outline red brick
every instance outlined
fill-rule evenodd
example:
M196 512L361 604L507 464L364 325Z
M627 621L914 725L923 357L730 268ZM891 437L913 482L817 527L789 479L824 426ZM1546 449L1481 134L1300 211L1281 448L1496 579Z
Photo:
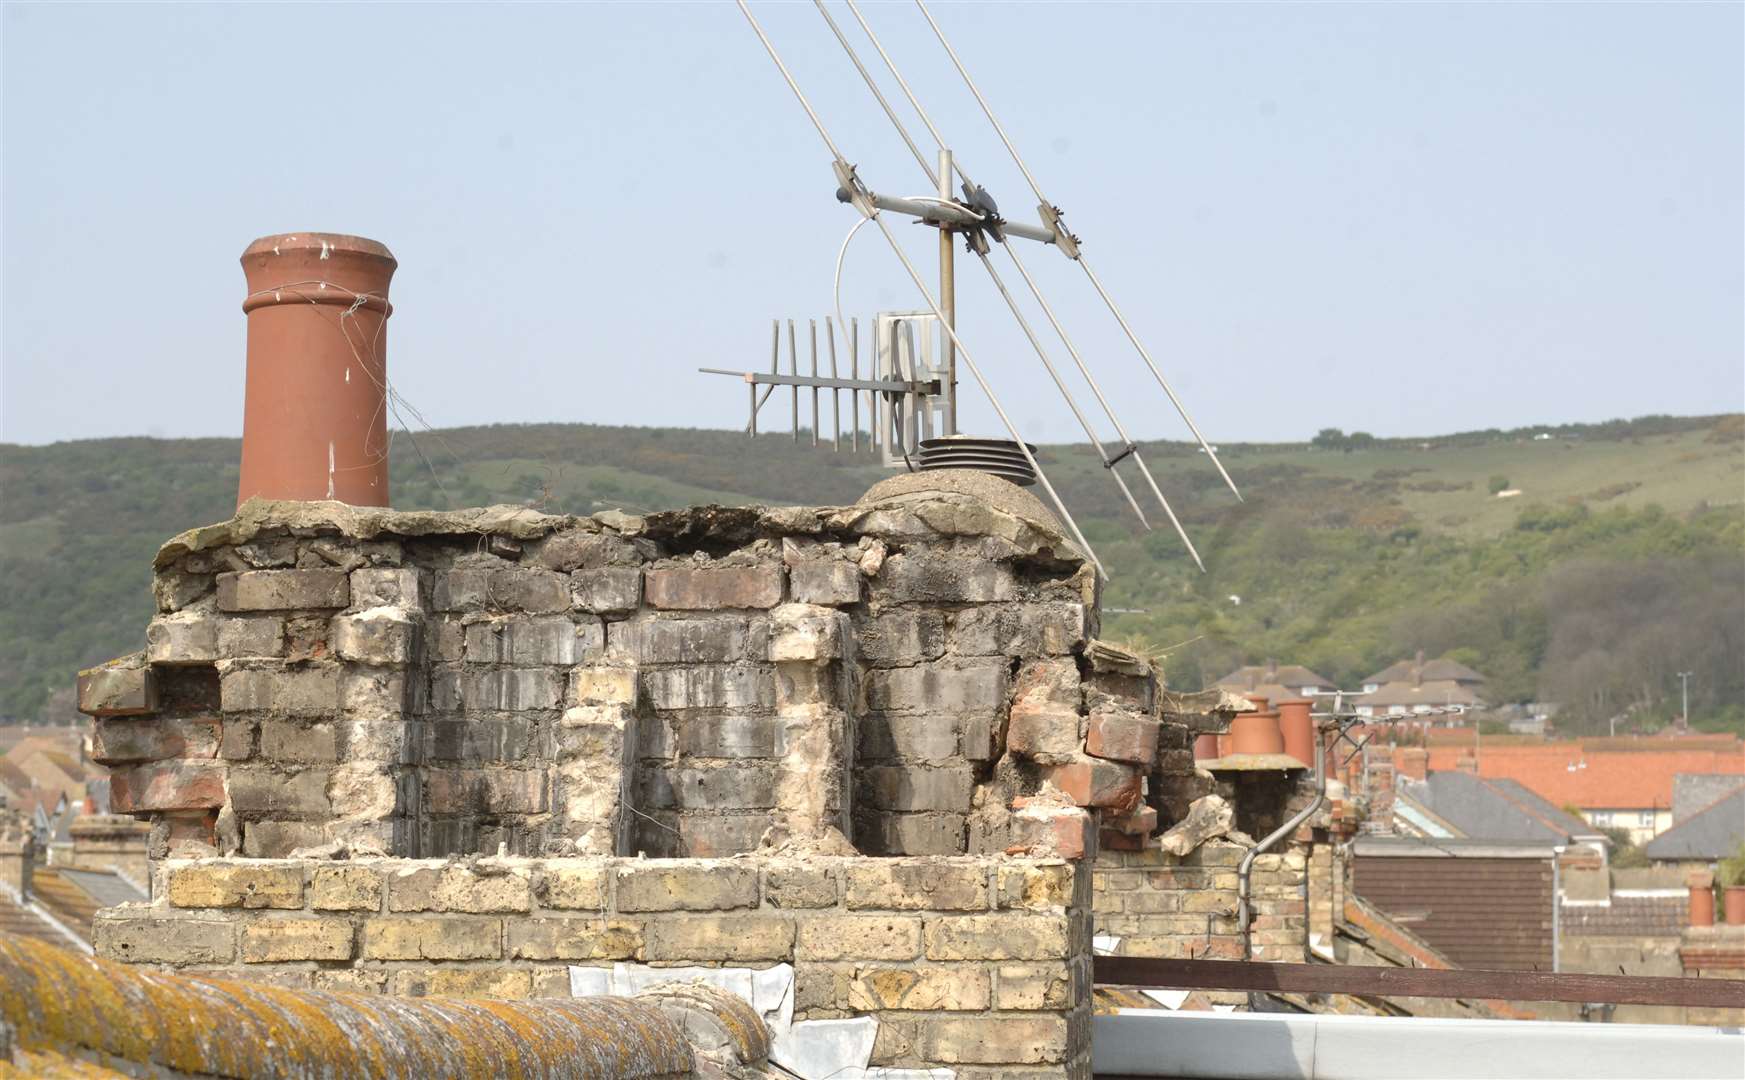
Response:
M1076 755L1080 744L1078 714L1072 708L1040 706L1019 702L1012 706L1007 733L1007 744L1010 752L1035 760L1067 760Z
M1145 843L1145 837L1106 829L1100 832L1098 842L1101 848L1113 851L1139 851L1144 849Z
M138 813L146 811L186 810L218 808L225 803L225 767L215 762L197 761L170 761L111 772L111 808L118 813Z
M1141 797L1141 775L1137 770L1113 762L1096 759L1083 759L1064 765L1045 766L1042 771L1044 779L1056 787L1077 805L1103 807L1125 812L1138 807Z
M1156 721L1111 710L1099 710L1091 715L1088 726L1085 747L1087 753L1097 757L1147 765L1155 759L1161 725Z
M1017 811L1012 818L1012 845L1007 854L1053 855L1066 859L1081 859L1095 854L1095 823L1092 815L1079 808L1028 806Z
M1142 837L1147 836L1156 831L1158 823L1158 815L1155 808L1148 806L1142 806L1128 814L1104 814L1102 820L1104 827L1123 833Z

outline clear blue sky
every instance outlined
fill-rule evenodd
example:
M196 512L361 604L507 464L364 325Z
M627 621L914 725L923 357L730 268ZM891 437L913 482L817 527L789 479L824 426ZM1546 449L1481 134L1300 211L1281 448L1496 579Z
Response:
M742 390L693 368L763 366L770 318L827 313L834 257L855 213L835 203L827 154L732 5L10 5L4 8L4 314L0 439L28 443L123 434L238 434L245 366L240 252L253 237L280 231L354 231L386 242L397 254L390 376L435 425L565 420L728 427L743 422ZM1325 425L1397 434L1745 407L1742 19L1740 4L1158 5L940 6L934 9L1037 173L1212 438L1300 438ZM876 190L918 193L925 183L810 5L759 4L756 9L851 160ZM1033 218L1030 195L911 5L864 8L972 172L1013 216ZM1181 437L1185 431L1072 265L1034 245L1029 259L1137 435ZM1080 437L978 268L960 263L963 333L1031 438ZM843 306L854 314L921 303L870 228L850 248ZM898 224L923 266L934 262L932 232ZM965 427L993 430L979 403Z

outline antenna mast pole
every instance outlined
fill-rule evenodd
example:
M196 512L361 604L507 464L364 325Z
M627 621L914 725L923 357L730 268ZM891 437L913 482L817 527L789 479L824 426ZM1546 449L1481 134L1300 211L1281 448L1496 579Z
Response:
M956 318L953 231L943 221L939 226L940 304L946 325L954 331ZM949 330L943 336L944 342L945 377L947 394L944 422L945 434L951 436L958 434L957 401L956 350ZM953 158L950 149L941 147L938 152L938 197L948 202L952 200Z

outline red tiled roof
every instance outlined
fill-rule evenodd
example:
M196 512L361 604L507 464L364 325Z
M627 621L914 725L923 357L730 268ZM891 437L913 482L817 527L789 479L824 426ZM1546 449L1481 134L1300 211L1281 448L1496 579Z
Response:
M1668 809L1671 805L1674 777L1680 773L1706 773L1745 774L1745 744L1735 741L1729 749L1669 749L1665 740L1644 739L1641 748L1615 749L1623 740L1606 739L1604 749L1582 742L1492 746L1487 739L1478 749L1478 772L1483 777L1512 779L1559 807L1571 805L1584 809ZM1430 746L1428 764L1430 771L1453 770L1459 758L1472 754L1471 746ZM1398 768L1403 747L1395 747L1394 758Z

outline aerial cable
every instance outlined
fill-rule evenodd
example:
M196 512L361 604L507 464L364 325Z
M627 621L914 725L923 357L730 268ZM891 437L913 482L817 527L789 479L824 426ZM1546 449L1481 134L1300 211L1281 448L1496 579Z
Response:
M1150 525L1123 477L1118 472L1100 437L1083 413L1077 402L988 258L985 243L972 243L971 248L977 255L1072 413L1144 528L1150 531ZM815 5L877 101L934 186L939 187L940 179L925 159L904 125L821 0L814 0ZM917 201L941 203L947 200L920 197ZM1200 558L1194 553L1196 564Z
M968 369L1053 503L1075 539L1092 563L1100 579L1108 580L1107 572L1017 428L1003 408L991 386L982 374L954 328L945 317L942 309L870 199L870 193L841 154L744 0L736 0L737 5L750 24L786 83L809 117L832 156L839 179L846 180L851 203L866 217L875 223L957 350Z
M1058 208L1048 201L1020 155L923 0L916 0L917 5L962 78L1025 178L1039 202L1042 218L1060 234L1071 239L1071 243L1060 245L1065 253L1080 265L1095 289L1199 443L1239 502L1242 496L1212 447L1203 435L1137 335L1079 250L1076 239L1067 233Z
M1131 455L1182 542L1201 571L1205 571L1204 563L1140 453L1138 445L1131 437L1104 394L1101 387L1056 315L1052 307L1019 258L1014 244L1006 243L1004 247L1055 331L1065 345L1074 363L1127 449L1122 456ZM945 148L943 137L853 0L846 0L846 4L940 150ZM932 173L893 111L885 101L848 44L838 31L837 37L855 60L855 64L894 124L931 177ZM977 252L1022 327L1053 376L1055 372L1018 309L984 253ZM1103 456L1106 467L1115 477L1141 521L1149 529L1149 525L1114 466L1120 458L1111 461L1105 452ZM952 164L965 189L972 192L977 187L962 166L956 155L952 155ZM1062 392L1077 415L1077 408L1063 386ZM1093 443L1102 449L1093 434ZM1056 374L1055 379L1058 386L1061 382Z

